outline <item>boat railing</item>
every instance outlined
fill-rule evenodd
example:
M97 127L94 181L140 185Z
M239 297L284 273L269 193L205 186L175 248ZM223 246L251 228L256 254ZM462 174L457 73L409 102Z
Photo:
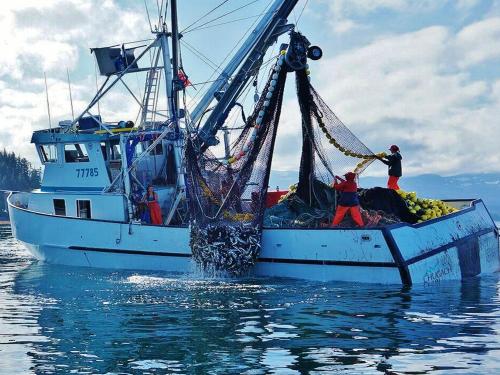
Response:
M20 192L12 191L7 198L7 202L14 207L26 209L28 208L30 193L26 192Z
M461 210L470 207L472 204L476 199L469 198L471 199L442 199L442 201L456 209Z

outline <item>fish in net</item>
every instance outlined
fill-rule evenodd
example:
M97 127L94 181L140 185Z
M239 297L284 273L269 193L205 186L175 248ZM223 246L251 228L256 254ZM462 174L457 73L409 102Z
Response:
M236 276L244 274L253 266L260 252L263 217L272 157L281 110L286 74L282 54L271 71L263 92L252 114L248 118L243 130L231 147L231 158L219 160L208 149L200 154L201 147L195 135L187 139L185 152L186 158L186 183L190 214L190 244L194 260L202 270Z

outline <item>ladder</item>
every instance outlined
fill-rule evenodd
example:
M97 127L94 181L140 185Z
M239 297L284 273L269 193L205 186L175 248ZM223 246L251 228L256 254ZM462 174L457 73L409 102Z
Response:
M141 126L144 127L149 126L153 126L156 117L156 113L160 83L162 73L160 68L151 68L147 73L144 94L142 102L142 107Z

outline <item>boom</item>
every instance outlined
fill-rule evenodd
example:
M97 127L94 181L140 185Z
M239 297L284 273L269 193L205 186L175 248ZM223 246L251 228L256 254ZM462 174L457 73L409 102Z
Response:
M280 35L292 29L294 25L287 25L287 18L299 0L275 0L275 1L245 42L212 85L193 111L190 117L193 123L198 122L214 98L218 98L218 102L203 125L198 134L199 139L204 148L218 143L215 135L222 126L234 104L236 99L243 89L245 85L262 63L263 57L268 49L277 39ZM238 67L240 67L235 76L233 76Z

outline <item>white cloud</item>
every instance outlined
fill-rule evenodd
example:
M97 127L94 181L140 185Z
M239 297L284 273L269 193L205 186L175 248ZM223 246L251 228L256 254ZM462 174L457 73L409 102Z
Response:
M85 49L86 54L89 47L135 39L141 36L147 35L146 20L142 14L120 8L114 1L88 1L76 0L66 1L58 0L56 1L28 1L14 2L2 4L2 12L0 16L0 34L8 37L2 38L1 43L2 52L0 56L0 76L20 79L27 74L39 74L44 70L50 73L64 71L67 67L72 69L77 65L79 58L79 49Z
M480 0L456 0L456 7L459 9L464 10L468 10L472 8L473 8L480 3Z
M500 159L498 141L500 134L500 79L493 81L475 78L468 68L498 58L497 50L500 46L497 35L498 19L493 18L475 22L455 32L443 26L433 26L409 33L379 37L369 44L311 64L313 82L327 103L363 142L375 151L385 150L389 144L396 143L402 147L405 158L405 170L407 174L432 173L450 174L454 173L499 171ZM296 169L299 160L300 136L299 112L288 103L280 127L280 133L277 148L278 153L273 164L275 169L284 170ZM376 174L385 173L383 165L376 165L367 171Z
M76 69L83 54L89 54L89 47L113 44L127 40L136 40L148 34L147 22L144 14L120 7L115 1L90 1L76 0L64 1L23 0L3 3L0 15L0 33L4 36L0 40L0 115L2 122L0 129L0 149L15 150L33 161L37 160L32 146L29 142L33 130L48 127L47 113L43 80L43 71L47 72L53 125L57 125L58 120L71 118L67 84L65 80L67 67L71 71ZM112 92L107 102L109 110L105 113L110 116L120 112L123 117L135 119L137 105L132 102L121 92ZM95 84L90 76L72 84L75 111L82 110L93 94Z
M466 67L492 59L500 59L500 17L494 17L480 21L466 27L459 32L456 39L456 45L462 55L462 58L460 62L460 67Z
M346 124L374 151L384 150L391 143L398 143L403 147L406 173L436 172L446 174L461 172L498 170L500 163L498 148L500 108L500 77L489 80L473 77L472 68L481 70L481 64L497 61L500 56L500 17L491 17L468 25L455 32L452 27L432 26L415 31L396 35L374 35L368 44L311 64L313 82L325 100ZM65 75L66 67L74 70L90 46L105 45L150 35L143 14L122 8L114 1L71 1L26 1L7 4L0 15L0 32L8 37L1 38L0 71L0 149L6 147L34 159L33 147L29 143L32 131L48 126L43 81L43 70L48 71L51 106L54 122L71 116ZM357 16L381 10L414 11L433 9L437 2L340 0L324 2L335 16L331 18L335 34L363 32L364 26L356 22ZM278 170L297 169L300 153L300 118L298 107L288 99L283 110L273 167ZM113 92L102 108L105 115L114 119L135 119L137 105L122 93ZM83 109L95 88L92 76L72 83L76 110ZM370 167L369 172L384 173L384 166Z
M329 60L320 61L319 68L313 68L313 75L321 77L319 90L334 110L347 124L351 124L354 131L376 151L391 143L399 143L406 152L406 171L410 173L423 173L427 172L450 173L469 171L486 171L497 170L500 162L497 140L500 133L498 126L500 111L498 104L498 85L482 80L473 80L466 67L497 55L490 54L479 57L468 48L469 37L480 30L486 36L493 34L497 27L496 21L485 20L468 26L454 35L445 27L430 27L411 33L382 37L363 47L349 51ZM491 37L476 40L475 47L477 51L494 50L496 46Z
M363 27L362 23L355 20L358 18L363 17L379 11L384 11L414 13L428 12L440 6L439 2L428 0L423 1L403 0L322 0L327 7L328 11L328 15L327 19L334 33L343 34Z
M360 27L360 25L351 20L347 19L343 20L339 20L333 23L333 29L335 32L340 34L352 31L353 30Z

